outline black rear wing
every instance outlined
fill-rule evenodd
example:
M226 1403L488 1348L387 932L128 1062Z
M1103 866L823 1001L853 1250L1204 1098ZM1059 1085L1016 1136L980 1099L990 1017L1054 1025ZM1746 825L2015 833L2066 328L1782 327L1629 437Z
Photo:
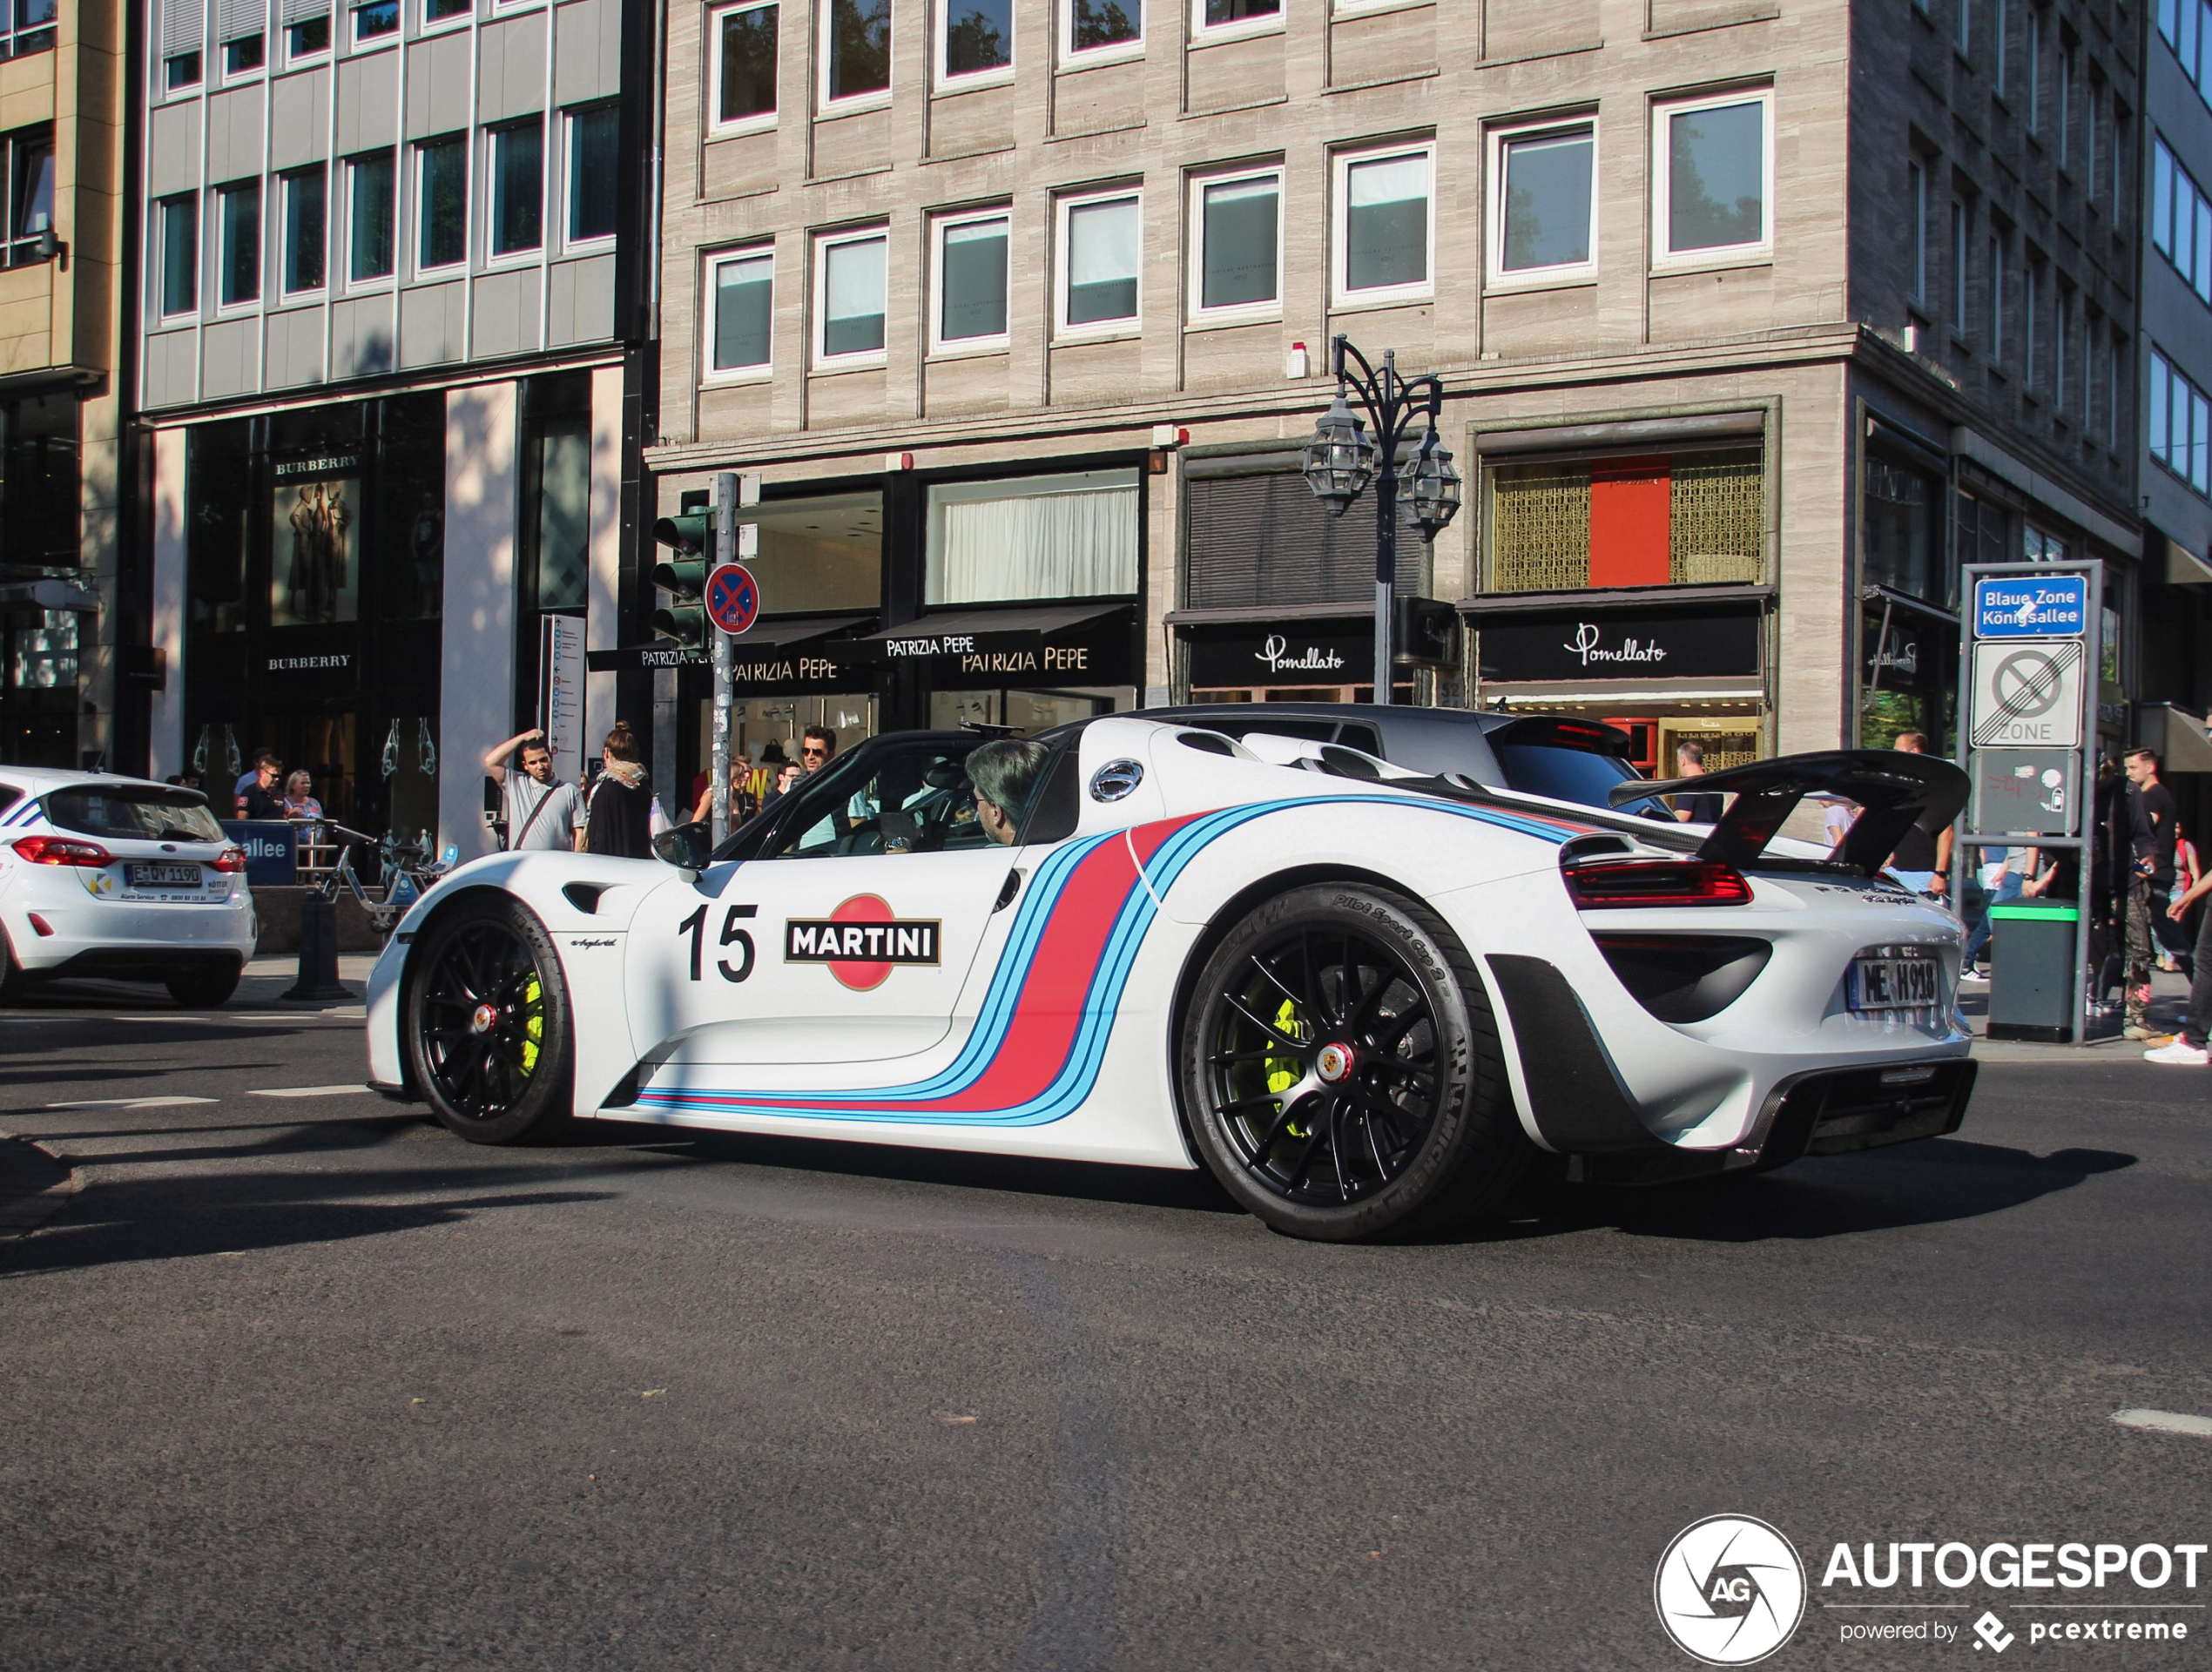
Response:
M1734 799L1698 850L1699 856L1742 866L1755 862L1802 798L1809 794L1840 797L1863 808L1833 857L1843 869L1869 877L1878 874L1909 829L1933 835L1951 825L1966 806L1970 781L1959 766L1936 757L1891 750L1846 750L1791 755L1695 777L1665 781L1626 780L1608 792L1614 806L1646 797L1696 792L1732 792Z

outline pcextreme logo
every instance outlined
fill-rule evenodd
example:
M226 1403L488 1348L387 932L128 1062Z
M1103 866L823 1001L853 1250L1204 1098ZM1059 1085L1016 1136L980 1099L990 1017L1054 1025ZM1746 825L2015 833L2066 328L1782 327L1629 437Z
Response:
M1654 1581L1655 1606L1662 1627L1677 1647L1701 1662L1712 1666L1744 1666L1765 1659L1788 1642L1804 1616L1807 1588L1805 1571L1792 1545L1777 1528L1755 1518L1722 1514L1697 1521L1676 1534L1660 1560Z

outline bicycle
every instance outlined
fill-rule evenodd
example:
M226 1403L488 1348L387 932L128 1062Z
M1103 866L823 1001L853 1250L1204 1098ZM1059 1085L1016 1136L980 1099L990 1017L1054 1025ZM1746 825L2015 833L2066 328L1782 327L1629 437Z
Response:
M324 819L321 822L344 840L338 860L317 887L320 898L334 904L341 882L361 906L379 935L388 936L410 907L451 869L455 856L451 850L442 860L433 860L428 850L418 844L374 837ZM372 898L354 871L351 856L355 843L375 850L385 880L381 898Z

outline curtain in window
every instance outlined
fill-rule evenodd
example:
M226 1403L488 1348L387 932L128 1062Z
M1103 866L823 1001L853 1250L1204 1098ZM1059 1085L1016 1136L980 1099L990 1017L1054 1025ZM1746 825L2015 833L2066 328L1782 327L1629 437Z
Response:
M1031 482L946 485L932 489L927 603L934 604L1006 602L1133 593L1138 589L1138 486L1134 470L1035 479Z

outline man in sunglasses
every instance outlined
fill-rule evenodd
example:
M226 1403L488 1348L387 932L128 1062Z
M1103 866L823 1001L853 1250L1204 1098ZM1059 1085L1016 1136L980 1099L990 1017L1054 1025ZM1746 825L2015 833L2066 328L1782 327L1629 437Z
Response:
M811 776L823 770L835 752L837 742L836 732L826 726L815 725L805 729L799 746L799 760L804 774Z

